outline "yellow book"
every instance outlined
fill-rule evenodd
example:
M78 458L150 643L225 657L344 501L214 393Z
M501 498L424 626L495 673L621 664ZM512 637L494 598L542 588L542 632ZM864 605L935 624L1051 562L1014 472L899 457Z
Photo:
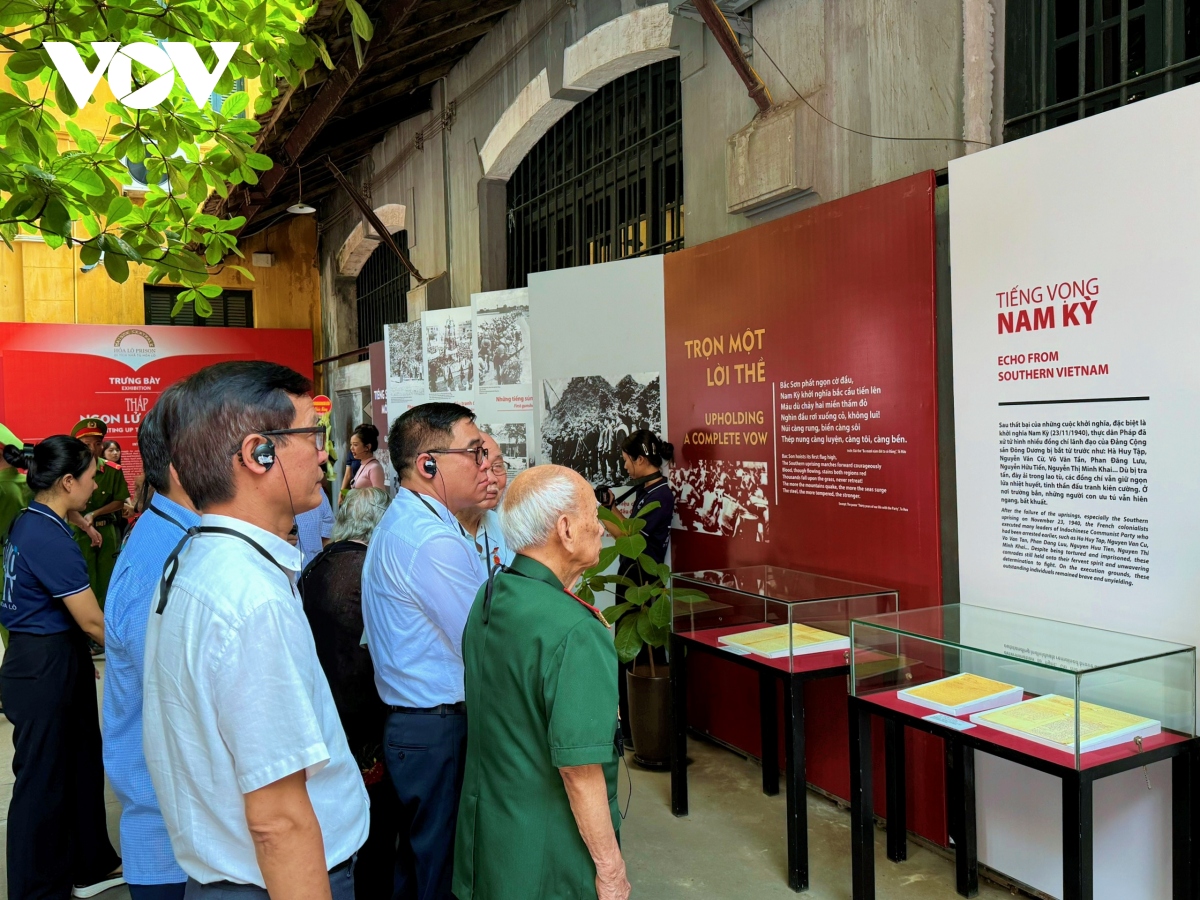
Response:
M1057 695L1045 695L1027 701L971 716L971 721L1017 736L1027 738L1053 748L1071 752L1075 751L1075 704L1073 700ZM1086 702L1079 702L1079 726L1080 752L1105 748L1139 737L1153 736L1161 732L1161 722Z
M789 655L789 629L787 625L779 625L718 637L720 643L768 658L777 658ZM849 637L796 623L791 626L791 640L790 653L794 655L849 648Z
M950 715L956 716L985 711L1019 702L1023 695L1023 688L970 673L962 673L898 692L901 699Z

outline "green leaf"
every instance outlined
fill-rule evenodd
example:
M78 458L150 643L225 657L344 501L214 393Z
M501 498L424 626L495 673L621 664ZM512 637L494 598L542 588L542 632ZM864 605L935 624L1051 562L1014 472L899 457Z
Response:
M653 501L641 507L638 511L638 516L640 519L644 519L647 513L652 512L660 508L660 504L659 501Z
M24 50L12 54L6 65L6 70L9 75L16 77L25 76L24 80L43 71L47 66L46 58L39 51Z
M55 100L60 110L67 116L74 116L78 111L78 106L74 98L66 86L65 82L57 72L54 77L55 83L54 91L55 95Z
M104 255L104 266L110 278L119 283L123 283L128 279L129 273L129 265L126 258L114 253L106 252Z
M100 250L95 244L82 244L80 251L80 260L83 265L88 266L96 264L100 258Z
M649 610L643 610L637 617L637 626L639 637L647 644L652 647L660 647L665 644L669 636L669 629L654 624Z
M185 290L178 294L171 314L172 318L177 317L187 302L193 301L197 293L193 290Z
M58 197L51 197L47 202L43 211L39 224L43 231L48 231L54 234L66 236L70 234L70 216L63 202Z
M357 0L345 0L346 7L351 16L354 33L366 41L370 41L373 37L374 29L363 8Z
M110 203L106 214L106 218L110 223L121 221L133 211L134 207L132 202L128 197L122 196L117 196Z
M602 521L619 526L621 525L622 521L614 512L606 507L598 506L597 509L598 516Z
M635 559L642 554L646 547L646 540L641 534L633 534L617 538L615 542L615 546L620 555L631 559Z
M205 298L214 298L220 296L222 289L219 285L211 284L204 284L197 287L198 292Z
M620 662L627 663L633 660L640 651L643 645L643 638L638 634L637 620L640 616L626 615L618 627L614 642Z
M258 153L252 152L245 155L245 160L247 165L254 169L261 171L267 171L271 169L274 164L272 159L268 156Z
M603 611L603 615L606 621L610 626L616 623L624 613L633 608L633 605L627 602L622 602L611 607Z
M235 92L227 97L221 105L221 115L229 119L234 119L241 113L245 111L249 104L249 95L245 90Z
M650 608L648 615L653 624L658 627L666 627L670 625L672 617L673 607L670 597L664 594L657 599Z
M592 571L599 573L607 569L616 559L618 555L618 550L614 545L608 547L604 547L600 550L598 563L592 567Z
M328 70L333 70L335 67L329 55L328 50L324 41L319 35L313 34L309 36L315 47L319 57Z
M202 296L196 296L194 303L194 308L197 315L203 318L209 318L213 312L213 308L207 299Z
M228 267L240 273L244 277L251 281L255 281L253 274L247 269L239 265L231 265Z
M129 260L140 262L143 257L129 243L113 234L103 234L100 239L101 244L107 255L113 253L124 257Z

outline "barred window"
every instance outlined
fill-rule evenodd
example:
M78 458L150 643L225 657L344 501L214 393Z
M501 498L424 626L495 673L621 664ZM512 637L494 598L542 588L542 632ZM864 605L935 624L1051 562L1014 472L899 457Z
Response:
M358 347L366 347L383 339L384 325L407 321L407 294L410 288L410 275L402 260L383 243L372 252L356 278L357 305ZM402 253L408 254L407 232L403 230L391 235Z
M668 252L682 248L684 223L681 108L678 58L646 66L612 82L576 106L548 131L520 164L507 184L507 267L509 288L526 287L530 273Z
M1006 11L1005 88L1005 140L1012 140L1200 81L1200 0L1008 0Z

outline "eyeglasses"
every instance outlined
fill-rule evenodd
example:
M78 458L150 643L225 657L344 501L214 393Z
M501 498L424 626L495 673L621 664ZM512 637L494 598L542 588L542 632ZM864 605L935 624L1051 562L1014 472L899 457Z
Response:
M487 448L481 446L470 448L438 449L431 449L423 452L430 454L472 454L474 458L474 462L477 467L482 466L484 460L488 458L489 452Z
M505 475L508 470L508 465L506 461L502 459L497 459L496 461L492 462L489 468L494 475L498 476Z
M283 436L295 434L302 434L314 436L317 451L324 451L326 442L326 428L323 426L313 426L313 427L270 430L265 430L258 433L266 437L277 436Z

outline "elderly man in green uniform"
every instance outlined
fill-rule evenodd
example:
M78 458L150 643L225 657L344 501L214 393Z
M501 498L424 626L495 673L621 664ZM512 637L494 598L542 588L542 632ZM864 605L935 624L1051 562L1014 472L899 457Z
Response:
M96 487L83 514L83 521L98 532L101 538L100 545L95 547L93 537L83 530L76 530L76 540L83 551L88 567L90 585L102 609L106 592L120 546L116 517L130 496L127 483L119 465L105 459L102 453L102 443L107 431L107 425L99 418L92 417L81 420L70 433L87 445L97 460Z
M517 553L512 563L481 588L467 620L463 641L466 705L469 721L465 775L457 824L453 891L458 900L625 900L631 892L617 838L620 820L617 802L617 692L614 644L599 612L569 592L584 570L598 561L602 530L591 485L571 470L546 464L526 471L513 480L499 513L506 542Z

